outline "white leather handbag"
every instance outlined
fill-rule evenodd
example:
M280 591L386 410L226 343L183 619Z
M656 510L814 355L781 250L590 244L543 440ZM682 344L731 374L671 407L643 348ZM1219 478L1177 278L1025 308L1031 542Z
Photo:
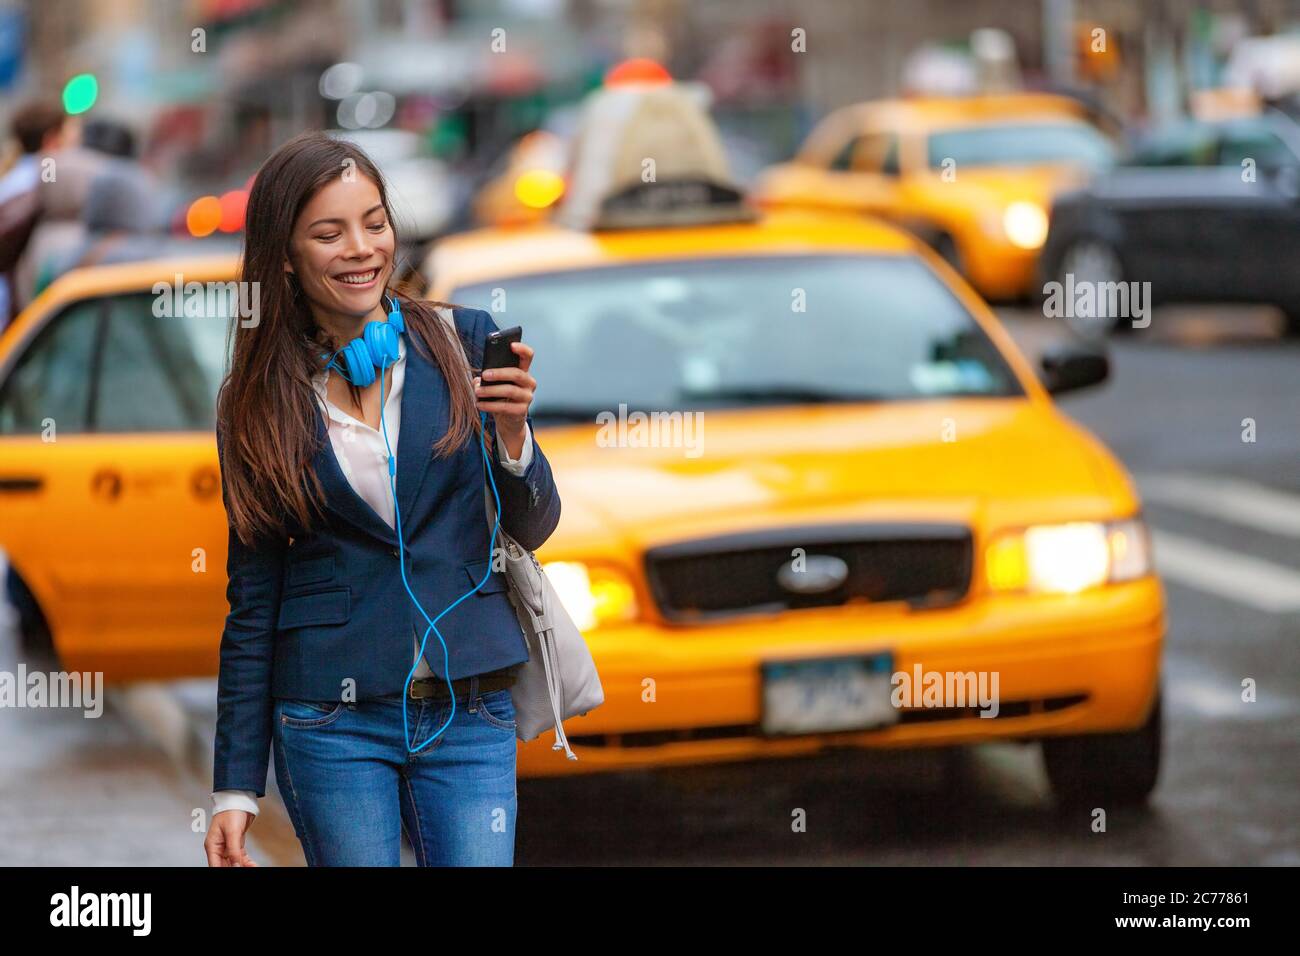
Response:
M574 716L584 715L604 702L603 690L591 653L580 630L571 618L533 552L522 547L502 528L497 528L497 547L502 555L510 599L528 644L529 660L520 666L516 683L511 688L519 740L530 741L552 726L557 737L552 749L563 749L570 760L579 759L569 746L562 722ZM489 528L495 523L495 500L485 472L485 500ZM449 309L434 308L458 340L454 318ZM500 565L493 554L490 562L494 569Z
M509 595L528 645L529 659L519 669L517 682L510 688L516 714L517 737L527 742L553 726L557 737L552 749L564 749L569 760L578 759L569 746L562 721L586 713L605 702L596 666L581 632L569 616L534 553L523 548L501 528L497 529L498 548L504 559ZM486 489L488 523L492 525L496 514L490 487Z

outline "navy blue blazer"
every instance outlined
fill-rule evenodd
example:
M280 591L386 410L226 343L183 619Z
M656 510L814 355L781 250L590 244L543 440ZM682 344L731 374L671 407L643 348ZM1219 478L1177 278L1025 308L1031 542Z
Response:
M229 612L221 639L213 790L250 790L263 797L268 767L274 697L338 701L351 686L358 700L400 692L413 663L413 645L428 626L402 587L396 533L352 488L339 466L317 407L318 453L312 463L325 492L327 520L308 532L290 530L291 542L245 547L231 529L227 567ZM489 569L490 528L485 511L483 453L476 436L449 457L432 458L431 446L449 425L450 393L439 368L408 340L398 443L396 481L410 585L431 618L477 584ZM486 585L436 622L447 647L453 680L529 660L526 641L508 596L504 572L492 571ZM560 499L547 460L534 435L533 459L520 477L504 469L493 446L488 452L501 504L501 526L524 547L534 551L549 538L560 518ZM486 336L499 328L487 311L455 308L455 324L475 368L479 367ZM424 655L435 675L444 678L443 647L430 631ZM495 438L494 418L487 415L488 432Z

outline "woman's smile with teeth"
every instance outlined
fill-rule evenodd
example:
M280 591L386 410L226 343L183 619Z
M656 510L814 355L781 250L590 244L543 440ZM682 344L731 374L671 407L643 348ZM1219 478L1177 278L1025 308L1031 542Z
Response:
M377 275L378 271L376 268L365 272L359 272L342 274L335 277L338 280L347 284L358 285L366 285L373 281Z

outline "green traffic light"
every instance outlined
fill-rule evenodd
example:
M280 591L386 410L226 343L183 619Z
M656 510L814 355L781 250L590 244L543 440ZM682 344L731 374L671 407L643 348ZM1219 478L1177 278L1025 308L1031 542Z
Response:
M70 115L75 115L89 110L95 103L98 93L98 85L96 77L91 74L81 74L71 78L65 86L63 93L63 102L66 112Z

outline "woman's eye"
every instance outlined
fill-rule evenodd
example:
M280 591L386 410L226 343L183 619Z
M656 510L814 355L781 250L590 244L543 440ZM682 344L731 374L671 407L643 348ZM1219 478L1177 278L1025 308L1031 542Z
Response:
M373 224L369 227L373 232L378 232L382 231L387 228L387 222L386 221Z
M319 235L315 238L321 241L332 242L339 238L339 233L332 233L334 234Z

